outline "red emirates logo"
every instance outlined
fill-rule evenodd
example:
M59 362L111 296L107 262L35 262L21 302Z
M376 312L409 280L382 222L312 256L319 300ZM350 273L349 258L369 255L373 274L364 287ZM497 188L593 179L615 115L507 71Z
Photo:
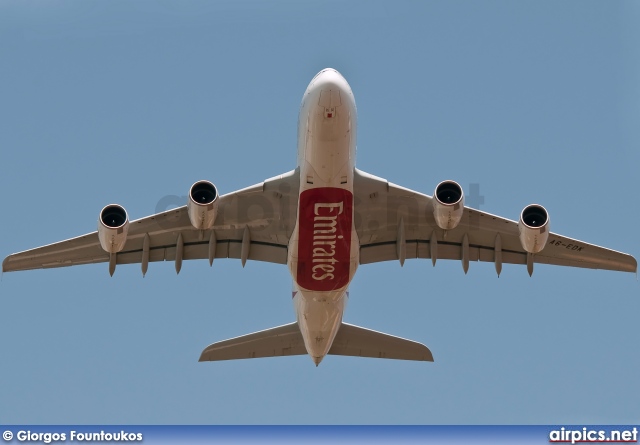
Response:
M303 192L300 196L299 217L299 232L297 282L303 288L315 291L328 291L347 286L349 278L353 196L350 191L338 188L314 188Z

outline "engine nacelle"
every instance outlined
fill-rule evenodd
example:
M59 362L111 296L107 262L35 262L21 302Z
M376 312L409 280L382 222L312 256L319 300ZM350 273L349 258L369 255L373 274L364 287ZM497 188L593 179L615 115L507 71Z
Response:
M103 208L99 215L98 226L98 237L102 248L109 253L116 253L121 251L125 245L127 237L129 222L128 216L126 211L122 206L115 204L110 204Z
M204 179L193 184L189 192L187 207L190 220L194 228L204 230L210 229L213 225L217 215L218 201L218 191L214 184Z
M521 213L518 225L520 241L524 250L530 253L538 253L545 247L549 234L549 218L548 213L542 205L532 204L525 207Z
M459 223L462 217L464 209L464 196L462 188L457 182L451 180L447 180L438 184L434 192L433 207L434 217L437 225L442 229L447 230L454 229Z

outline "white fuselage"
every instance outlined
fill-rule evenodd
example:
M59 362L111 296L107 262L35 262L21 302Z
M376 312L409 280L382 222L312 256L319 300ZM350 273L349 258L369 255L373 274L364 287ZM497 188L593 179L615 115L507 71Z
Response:
M304 93L299 116L298 131L298 166L300 170L300 185L297 221L288 249L288 264L294 281L293 300L299 326L308 352L317 365L328 352L340 326L348 295L348 287L359 263L359 243L354 224L353 184L356 152L356 133L357 115L354 97L349 85L342 75L333 69L324 69L314 77Z

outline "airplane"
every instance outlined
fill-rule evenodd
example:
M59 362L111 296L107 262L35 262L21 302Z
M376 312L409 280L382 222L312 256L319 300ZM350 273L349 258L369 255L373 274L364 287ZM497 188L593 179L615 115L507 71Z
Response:
M549 229L549 214L543 206L535 203L524 207L517 222L464 206L463 188L452 179L438 183L432 197L400 186L355 168L357 115L353 91L344 77L336 69L326 68L313 77L304 94L299 112L297 168L252 186L220 196L215 184L203 179L191 186L185 206L131 221L122 205L107 204L99 214L97 232L7 256L2 266L4 272L108 262L110 276L120 264L140 263L144 276L150 262L173 261L179 274L183 260L220 258L239 258L243 267L248 259L288 265L293 281L292 299L296 315L296 322L211 344L203 350L199 361L210 361L308 354L317 367L326 355L337 355L424 361L433 361L433 355L425 344L342 322L350 284L359 265L385 261L398 261L402 266L406 259L429 258L435 267L437 260L459 260L466 274L471 261L493 262L499 277L504 263L525 265L530 276L536 263L631 272L637 272L637 262L633 256L552 233Z

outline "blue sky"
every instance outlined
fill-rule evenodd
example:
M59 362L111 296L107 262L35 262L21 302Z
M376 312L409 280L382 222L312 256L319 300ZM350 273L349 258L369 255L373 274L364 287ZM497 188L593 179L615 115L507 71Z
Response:
M516 219L524 206L535 201L547 207L554 232L640 256L637 201L640 136L640 7L637 2L552 1L342 2L248 1L24 2L0 2L0 186L2 201L0 256L94 231L100 208L113 201L124 205L133 219L151 214L202 178L212 180L224 194L295 168L297 111L310 78L327 65L339 69L353 88L359 113L358 168L429 195L440 180L455 179L468 191L478 183L485 211ZM636 423L640 420L639 285L634 275L538 265L531 279L524 268L506 265L498 279L492 264L472 263L466 276L458 262L413 260L362 266L353 281L345 321L426 343L435 355L434 364L328 356L317 369L308 356L198 364L199 352L210 343L294 320L287 267L251 262L243 269L236 260L186 262L177 277L172 263L152 263L144 279L138 266L120 266L111 279L105 265L4 274L0 283L0 423L335 424Z

